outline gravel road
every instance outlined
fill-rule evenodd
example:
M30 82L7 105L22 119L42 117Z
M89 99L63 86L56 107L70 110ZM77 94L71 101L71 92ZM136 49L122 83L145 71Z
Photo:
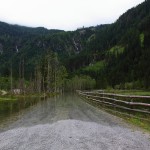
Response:
M45 101L42 101L36 105L29 108L9 117L2 123L0 123L0 150L150 150L150 135L131 127L125 123L119 118L97 109L81 100L80 98L74 95L68 96L61 96L56 98L52 98Z

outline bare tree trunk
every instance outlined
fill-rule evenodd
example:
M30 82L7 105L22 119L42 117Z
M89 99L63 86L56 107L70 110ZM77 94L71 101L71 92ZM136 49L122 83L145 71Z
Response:
M37 92L38 91L37 82L37 67L35 67L34 72L34 92Z
M20 59L19 66L19 86L18 84L20 90L21 88L21 61Z
M44 80L44 76L42 80L43 80L43 86L44 98L45 100L45 89Z
M28 92L33 93L34 89L34 83L32 79L32 75L31 73L30 80L30 84L28 90Z
M22 92L25 96L25 85L24 72L24 58L22 59L20 59L19 66L19 89L21 90L21 94Z
M10 85L11 93L13 93L13 79L12 75L13 77L12 64L12 59L11 61L10 74L10 81L11 79Z
M41 79L42 81L41 77L41 73L39 69L37 69L37 88L39 95L41 92Z
M47 91L50 92L50 64L49 59L48 57L48 61L47 72Z
M55 73L54 71L55 77L55 94L57 92L57 88L56 79L56 64L55 67Z
M24 59L23 57L22 68L22 73L23 85L23 93L25 96L25 84L24 71Z

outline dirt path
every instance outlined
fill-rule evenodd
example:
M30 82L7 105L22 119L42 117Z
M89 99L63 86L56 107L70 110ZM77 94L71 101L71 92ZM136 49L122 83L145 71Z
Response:
M45 101L43 101L37 105L30 108L21 112L14 116L11 116L5 124L5 127L1 128L0 139L0 150L9 150L7 149L16 150L150 150L150 135L134 130L127 125L118 118L91 106L73 95L74 96L66 96L55 98Z

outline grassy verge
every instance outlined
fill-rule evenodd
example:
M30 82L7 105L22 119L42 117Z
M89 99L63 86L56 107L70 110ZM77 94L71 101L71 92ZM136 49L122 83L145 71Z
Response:
M40 93L35 93L33 94L25 94L13 95L9 94L2 96L1 94L0 99L0 101L4 101L7 100L5 101L12 100L16 100L20 98L37 98L35 97L41 98L48 97L52 97L59 94L57 93L44 93L38 94Z
M133 126L138 127L144 130L145 131L149 132L150 134L150 121L148 121L142 120L138 118L134 118L126 115L127 114L123 114L116 112L113 111L108 109L103 109L101 106L101 110L102 108L103 110L108 112L109 113L119 117L123 119L123 120L131 125L135 125Z
M16 101L18 99L16 98L4 97L0 97L0 101Z
M99 108L100 109L105 111L109 113L119 117L123 119L123 120L131 125L134 125L134 127L139 127L145 131L150 133L150 123L150 117L141 116L140 114L135 114L134 117L126 112L117 111L104 106L104 108L100 103L88 100L87 100L84 98L83 98L85 101L94 106ZM144 118L144 121L143 119L140 119L140 117ZM149 121L146 121L145 119L149 120Z
M103 90L108 93L122 94L127 95L131 95L144 96L150 96L150 91L134 90L117 90L111 89L113 90Z
M134 118L128 118L130 119L126 119L126 121L139 127L140 127L145 130L149 132L150 134L150 123L141 121L140 119Z

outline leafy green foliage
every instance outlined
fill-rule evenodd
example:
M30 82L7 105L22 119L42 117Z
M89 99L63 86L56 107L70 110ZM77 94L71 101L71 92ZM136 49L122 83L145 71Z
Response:
M115 46L113 47L108 51L108 55L112 55L110 56L114 55L116 57L121 54L123 54L123 53L125 49L124 47L119 46Z
M75 76L71 79L66 80L65 86L65 90L68 91L83 90L89 90L95 88L96 82L96 81L89 76L76 76L78 75Z
M105 65L105 61L100 61L93 64L90 64L90 65L84 68L83 67L83 71L89 72L93 72L97 73L101 71L103 68L104 70Z
M144 34L142 34L144 33L140 34L140 39L141 47L144 47Z
M52 61L51 66L53 72L55 64L60 64L58 68L64 70L62 66L66 68L66 72L68 72L68 78L71 78L77 74L79 75L87 75L96 80L96 88L103 88L120 86L118 88L141 88L150 89L150 27L150 0L147 0L136 7L129 10L119 17L119 18L115 23L108 25L102 25L86 28L82 28L72 32L68 32L57 30L49 30L42 28L30 28L19 26L14 26L0 22L0 76L5 77L10 76L10 67L12 62L13 70L13 77L17 79L19 78L19 63L24 60L25 79L29 81L31 77L35 75L35 68L38 68L38 70L44 78L45 82L44 86L47 87L47 74L48 58L46 58L48 48L53 52L57 53L57 57L58 61L56 62L54 54L49 59ZM58 80L58 82L54 82L54 75L51 76L51 86L61 83L61 76ZM64 77L65 77L67 73L62 73ZM59 71L55 74L61 74ZM36 66L40 65L40 69ZM136 82L141 83L136 85Z

